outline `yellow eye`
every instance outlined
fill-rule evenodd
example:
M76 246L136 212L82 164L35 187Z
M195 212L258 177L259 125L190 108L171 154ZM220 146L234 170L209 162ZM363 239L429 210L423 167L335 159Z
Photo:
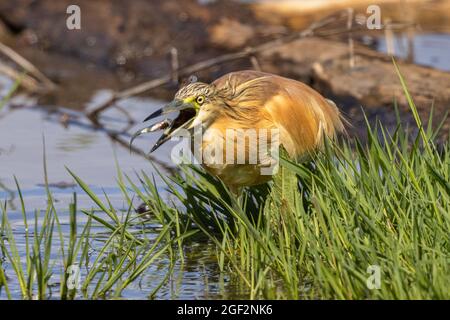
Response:
M203 104L205 99L204 96L199 96L196 98L196 102L200 105Z

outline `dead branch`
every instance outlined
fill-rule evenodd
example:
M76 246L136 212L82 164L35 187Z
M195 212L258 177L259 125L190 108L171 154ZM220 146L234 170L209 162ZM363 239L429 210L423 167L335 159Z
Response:
M17 79L22 78L21 84L31 91L50 91L56 88L56 85L49 79L30 62L16 52L11 48L0 42L0 52L10 59L23 69L28 75L24 77L21 73L14 70L14 69L2 64L0 72L5 73L7 76L12 77L17 80ZM31 78L32 75L35 79Z

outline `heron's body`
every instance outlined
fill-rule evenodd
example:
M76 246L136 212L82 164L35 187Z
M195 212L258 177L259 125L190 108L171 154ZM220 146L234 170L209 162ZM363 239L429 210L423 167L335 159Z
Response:
M271 178L267 175L261 175L261 168L268 165L268 153L259 155L256 163L247 161L251 158L249 147L249 140L245 145L245 164L226 160L226 152L231 148L237 151L237 139L231 144L226 142L227 130L255 131L258 145L261 137L269 137L269 150L271 145L269 130L273 129L278 132L279 143L284 147L291 157L302 158L321 146L325 137L334 138L336 134L345 130L339 110L334 103L326 99L310 87L298 81L271 74L254 71L241 71L228 74L216 80L212 84L192 83L181 89L175 97L177 101L183 101L183 106L190 102L196 110L196 114L189 127L201 126L203 135L202 150L215 145L223 145L223 163L216 163L211 155L202 158L202 165L211 173L217 176L233 189L263 183ZM266 134L260 135L264 130Z

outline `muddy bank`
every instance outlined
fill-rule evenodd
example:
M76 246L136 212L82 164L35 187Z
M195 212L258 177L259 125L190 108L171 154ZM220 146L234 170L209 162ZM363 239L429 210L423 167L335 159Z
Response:
M75 2L67 0L55 1L5 0L0 3L0 39L32 62L60 87L53 94L42 97L40 102L79 109L83 108L96 90L106 88L116 90L124 89L145 81L167 75L174 66L174 52L176 65L184 66L265 42L300 29L337 8L304 11L291 9L283 10L283 5L273 6L239 3L228 1L193 1L189 0L149 1L139 0L124 2L82 0L76 1L82 11L82 30L68 30L65 24L67 6ZM399 103L400 111L408 113L406 102L390 58L366 47L358 46L354 57L355 67L349 68L349 51L345 35L324 39L313 38L300 40L262 52L256 56L257 65L263 70L294 78L309 84L328 97L333 98L344 111L355 127L356 134L363 135L358 129L363 124L362 106L371 121L378 117L389 126L394 126L395 120L393 106L394 99ZM434 102L436 119L441 119L450 106L450 74L400 61L400 66L421 114L426 119ZM229 71L255 67L247 57L215 66L197 74L202 81L210 81ZM442 17L426 18L434 11L425 6L426 1L414 1L415 5L410 7L413 19L422 22L432 29L437 26L447 26ZM145 93L154 97L170 99L177 87L175 82ZM399 2L387 1L390 17L398 17L398 12L391 8L399 6ZM444 136L449 133L450 121L446 121ZM437 1L437 8L445 8L445 2ZM368 34L354 34L355 40L362 38ZM355 12L362 12L365 7L361 4Z

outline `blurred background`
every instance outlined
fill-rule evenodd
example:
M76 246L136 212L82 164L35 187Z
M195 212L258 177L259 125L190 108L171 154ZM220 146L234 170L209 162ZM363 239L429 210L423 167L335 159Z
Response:
M153 170L145 157L157 134L140 139L131 155L127 145L131 134L142 125L138 123L152 111L171 98L182 82L193 74L201 81L208 82L230 71L245 69L256 69L281 75L302 81L337 103L351 124L350 134L365 140L364 112L372 124L378 119L387 127L393 130L396 124L396 106L403 122L412 121L400 83L393 66L391 55L395 56L422 117L427 123L433 106L433 117L436 126L450 108L450 0L390 0L376 1L350 0L246 1L180 0L153 1L145 0L123 1L89 0L0 0L0 178L0 199L9 199L14 206L14 174L18 177L25 196L39 205L45 201L43 183L43 141L45 141L50 186L62 204L76 188L63 166L69 167L98 190L106 189L113 199L119 192L115 185L116 163L127 173L133 174L135 170ZM170 171L169 144L150 157L163 170ZM69 5L77 5L80 10L80 29L68 29L67 24L73 12L66 13ZM444 121L439 139L447 139L450 123L448 119ZM381 24L376 28L369 28L376 12L378 7Z

